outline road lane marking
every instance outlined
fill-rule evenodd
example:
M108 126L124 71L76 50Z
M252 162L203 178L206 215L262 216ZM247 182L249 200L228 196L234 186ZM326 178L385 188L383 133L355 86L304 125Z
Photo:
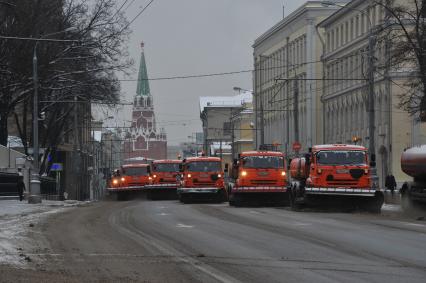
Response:
M160 213L157 215L164 216L169 215L171 214L167 213L162 212L164 213Z
M176 227L181 228L192 228L195 227L191 225L187 225L179 223L176 225Z
M405 223L405 225L413 226L420 227L424 227L426 226L422 224L410 223Z
M313 224L309 223L306 223L299 222L295 223L291 223L294 225L297 226L309 226Z

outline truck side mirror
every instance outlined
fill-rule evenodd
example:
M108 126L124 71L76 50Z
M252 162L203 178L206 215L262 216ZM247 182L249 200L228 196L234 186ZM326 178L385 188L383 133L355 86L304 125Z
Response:
M310 162L310 160L311 154L307 153L309 154L305 154L305 157L304 155L306 162Z
M229 165L230 164L226 163L224 168L224 172L228 172L229 170Z
M289 157L287 165L287 169L290 170L292 159L290 158Z
M184 171L184 169L183 166L184 168L183 164L179 164L179 171L182 172Z
M149 165L147 168L147 173L150 174L151 174L151 168Z

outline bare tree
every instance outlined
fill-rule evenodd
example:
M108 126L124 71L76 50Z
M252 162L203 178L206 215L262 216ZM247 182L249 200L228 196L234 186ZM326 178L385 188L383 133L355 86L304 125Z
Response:
M389 38L391 39L391 60L389 65L396 70L404 70L410 72L405 87L406 91L399 96L399 107L414 115L418 115L422 121L426 121L426 0L408 0L404 1L392 0L373 1L385 9L387 16L387 23L384 29L387 31L391 30Z
M120 84L116 76L117 71L126 72L133 62L129 60L126 45L129 33L128 22L122 13L116 10L114 0L95 0L90 2L81 0L50 1L46 0L11 0L10 12L0 15L0 35L8 35L39 38L45 34L55 33L51 38L72 40L76 43L39 42L37 47L38 59L40 98L40 108L46 117L40 128L40 144L49 151L54 150L66 134L70 132L70 114L82 103L103 102L114 103L119 100ZM0 40L0 144L6 144L8 118L13 117L22 140L25 147L30 142L31 130L27 125L31 117L31 104L33 91L31 62L34 41ZM64 33L56 33L70 28L74 30ZM67 103L75 100L79 103Z

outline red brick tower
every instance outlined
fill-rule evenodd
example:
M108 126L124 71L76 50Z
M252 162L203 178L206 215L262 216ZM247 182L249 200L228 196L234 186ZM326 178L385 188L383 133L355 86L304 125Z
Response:
M129 158L140 157L151 159L167 159L167 141L164 129L157 129L153 101L153 97L151 96L147 71L144 53L144 45L142 42L141 46L142 48L137 89L133 104L132 115L132 122L130 131L127 133L127 137L124 142L123 149L125 159Z

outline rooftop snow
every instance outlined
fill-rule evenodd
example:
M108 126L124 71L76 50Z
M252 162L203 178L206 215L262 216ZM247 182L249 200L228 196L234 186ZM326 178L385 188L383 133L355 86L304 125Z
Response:
M199 98L200 108L200 112L203 112L205 107L225 107L240 106L244 104L244 103L248 103L252 102L252 92L248 91L244 91L237 95L233 96L209 96L201 97Z

